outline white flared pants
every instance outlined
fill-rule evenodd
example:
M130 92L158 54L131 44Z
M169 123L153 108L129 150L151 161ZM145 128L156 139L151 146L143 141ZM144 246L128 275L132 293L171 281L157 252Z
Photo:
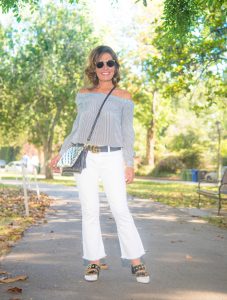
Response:
M81 172L83 173L76 175L82 212L82 228L83 250L83 258L87 260L98 260L106 256L101 232L99 216L99 205L98 184L99 178L101 178L108 201L117 226L117 229L121 252L121 257L125 259L133 259L141 257L145 252L139 235L128 207L126 193L126 188L123 159L121 150L118 151L94 153L88 152L86 163L86 168Z

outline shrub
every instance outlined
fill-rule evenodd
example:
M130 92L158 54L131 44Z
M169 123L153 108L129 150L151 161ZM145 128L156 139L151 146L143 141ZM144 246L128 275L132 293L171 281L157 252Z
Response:
M190 130L186 133L181 133L173 137L173 138L169 145L169 149L173 151L180 151L183 149L187 149L191 147L193 145L199 143L199 138L198 134L193 131L194 130Z
M149 165L145 165L141 164L135 169L135 174L138 176L150 176L152 173L153 168Z
M159 162L155 167L153 171L154 176L155 175L157 175L160 173L175 173L179 170L180 170L184 168L184 165L178 156L169 156L159 161Z
M187 169L188 168L197 168L201 166L202 158L201 152L197 149L193 149L191 150L184 150L181 155L181 160Z
M222 160L222 164L223 166L227 166L227 157L223 157Z
M221 148L222 164L223 166L227 166L227 136L226 139L225 138L222 142Z

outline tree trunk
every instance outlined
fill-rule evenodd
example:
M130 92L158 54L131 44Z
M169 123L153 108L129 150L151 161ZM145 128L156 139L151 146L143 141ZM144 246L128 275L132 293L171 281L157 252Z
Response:
M54 129L60 117L61 109L59 106L57 109L57 111L50 124L48 134L46 138L45 134L44 134L42 138L44 147L44 166L46 179L53 179L53 173L50 167L49 166L51 161L52 151L53 141L54 133ZM45 130L43 131L45 132Z
M53 179L53 174L51 168L49 166L51 158L52 153L52 149L46 144L44 146L44 165L45 175L46 179Z
M154 166L154 132L153 127L154 129L154 124L153 120L152 120L148 129L147 129L146 146L146 154L145 163L153 168Z
M157 91L155 90L154 89L153 96L151 107L151 114L152 118L147 129L146 144L146 152L145 163L153 168L155 165L155 152L154 154L155 146L155 105L156 103Z

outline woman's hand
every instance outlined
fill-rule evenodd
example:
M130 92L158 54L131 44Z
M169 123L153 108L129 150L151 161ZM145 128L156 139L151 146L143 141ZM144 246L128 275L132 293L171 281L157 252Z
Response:
M125 170L125 179L127 184L129 184L133 182L134 176L134 168L132 167L126 167Z

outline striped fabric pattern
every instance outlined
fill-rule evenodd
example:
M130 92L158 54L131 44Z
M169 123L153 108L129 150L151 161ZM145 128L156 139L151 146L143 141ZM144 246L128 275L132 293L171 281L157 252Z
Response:
M125 99L111 94L103 107L96 125L89 144L102 146L105 145L116 147L122 147L124 161L126 166L133 166L134 149L133 151L134 140L133 117L134 104L131 100ZM73 143L86 143L90 131L98 111L106 95L102 93L78 93L76 97L77 110L78 110L77 116L73 124L72 130L65 140L60 151L61 156Z

